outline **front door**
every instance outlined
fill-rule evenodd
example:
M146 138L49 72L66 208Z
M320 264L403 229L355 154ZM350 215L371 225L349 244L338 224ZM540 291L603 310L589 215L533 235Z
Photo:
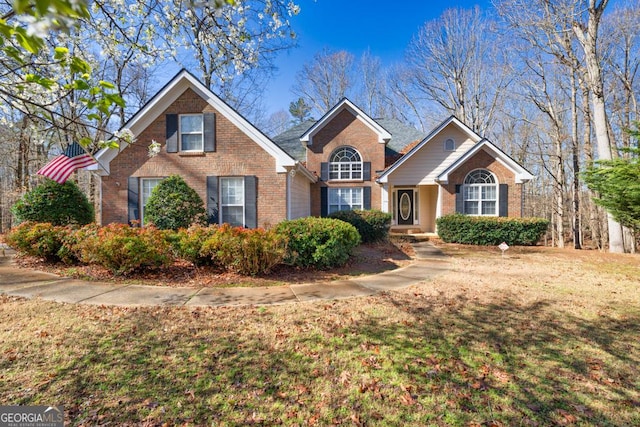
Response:
M414 225L414 215L413 211L414 199L414 191L411 189L407 190L397 190L397 221L398 225Z

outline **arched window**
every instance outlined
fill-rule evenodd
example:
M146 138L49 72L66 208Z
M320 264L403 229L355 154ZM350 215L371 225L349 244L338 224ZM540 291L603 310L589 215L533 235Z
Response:
M329 180L363 180L363 165L361 157L357 151L350 147L341 147L332 153L329 160Z
M463 188L464 192L464 213L471 215L481 215L494 216L498 214L497 209L498 204L497 201L498 195L496 179L492 173L484 169L478 169L469 173L465 179Z

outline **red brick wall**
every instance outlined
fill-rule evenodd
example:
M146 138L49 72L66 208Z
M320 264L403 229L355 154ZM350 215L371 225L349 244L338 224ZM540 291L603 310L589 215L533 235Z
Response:
M257 213L259 226L272 225L286 219L286 174L277 174L274 159L225 117L214 109L194 92L188 89L149 126L137 138L137 142L123 150L110 164L110 175L102 179L102 224L116 222L125 223L128 221L127 212L128 196L127 177L163 177L175 174L182 176L190 187L195 189L205 202L206 208L206 176L240 176L257 175L258 199ZM212 112L216 114L216 152L193 155L181 155L177 153L167 153L165 145L166 137L165 114L205 113ZM160 154L153 158L148 158L148 147L152 139L163 145Z
M371 162L371 181L341 181L319 182L311 187L311 214L318 217L321 212L320 187L372 187L371 194L371 208L380 209L381 204L379 187L375 182L376 171L384 169L385 153L385 144L378 142L378 134L347 110L342 110L337 116L323 127L312 139L312 145L307 148L307 168L319 176L321 175L321 162L328 162L330 156L338 147L349 146L354 148L360 153L363 162Z
M456 184L462 184L468 173L476 169L487 169L495 175L499 184L508 184L509 188L508 193L508 217L518 217L522 216L521 207L522 184L515 184L515 175L507 168L483 150L481 150L449 175L448 185L443 186L442 213L444 215L455 213L455 188Z

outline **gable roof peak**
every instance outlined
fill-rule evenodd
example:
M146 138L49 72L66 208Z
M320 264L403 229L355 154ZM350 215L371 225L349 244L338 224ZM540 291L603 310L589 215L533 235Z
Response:
M344 97L337 103L301 136L300 140L311 146L313 137L328 123L332 120L341 112L346 109L365 124L373 131L378 134L378 142L386 144L391 138L391 134L372 118L361 110L361 109L347 98Z

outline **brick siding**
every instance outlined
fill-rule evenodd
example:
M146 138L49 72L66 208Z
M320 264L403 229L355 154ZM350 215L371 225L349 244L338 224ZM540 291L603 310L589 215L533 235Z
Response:
M312 145L307 147L307 168L319 176L321 172L321 163L328 162L331 154L339 147L349 146L355 149L360 153L363 162L371 162L371 181L340 181L318 182L311 187L311 215L320 216L321 212L321 206L320 187L336 188L341 187L372 187L371 194L371 208L380 209L381 203L379 186L375 182L376 171L384 170L385 162L385 145L378 142L378 134L347 110L342 110L334 119L329 122L317 133L312 137Z
M276 174L275 159L189 88L149 126L139 135L135 143L122 151L110 164L110 176L102 177L102 224L127 222L128 193L127 180L130 176L143 178L164 177L176 174L182 176L189 186L195 189L206 204L206 176L241 176L252 175L257 176L257 192L258 196L257 217L259 226L269 226L286 219L286 173ZM167 153L165 145L166 137L165 114L206 113L216 113L216 152L191 154ZM148 145L154 140L163 145L160 154L153 158L148 158Z
M442 214L445 215L455 213L455 198L456 200L455 188L456 184L462 184L468 173L476 169L487 169L495 175L499 184L506 184L509 186L508 195L508 217L522 217L522 211L521 199L522 191L522 184L515 184L515 174L482 149L457 169L453 173L449 174L448 184L443 186L442 209Z

